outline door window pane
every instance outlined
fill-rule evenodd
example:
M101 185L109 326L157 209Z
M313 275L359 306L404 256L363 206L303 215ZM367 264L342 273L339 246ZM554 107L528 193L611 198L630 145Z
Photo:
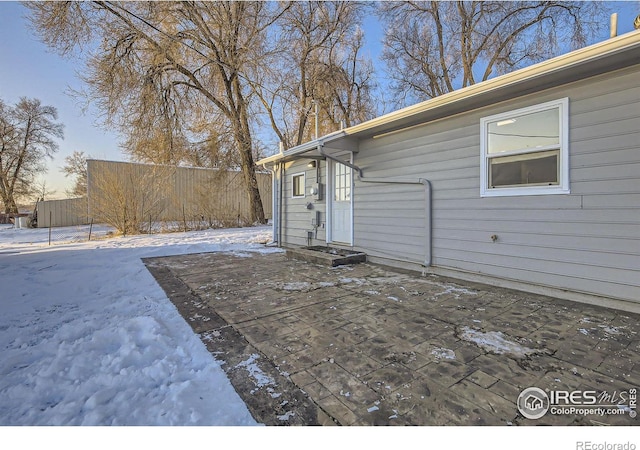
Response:
M336 163L334 167L335 167L334 179L334 201L350 201L351 187L351 168L342 164Z

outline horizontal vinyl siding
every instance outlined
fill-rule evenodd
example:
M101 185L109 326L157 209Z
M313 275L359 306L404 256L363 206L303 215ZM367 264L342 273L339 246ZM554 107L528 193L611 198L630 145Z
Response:
M630 251L634 251L633 245L638 233L638 224L612 224L608 223L592 224L586 229L581 222L568 222L520 221L510 222L506 220L498 221L494 219L468 221L468 217L454 219L436 219L438 223L438 229L433 231L435 236L437 230L452 231L460 230L465 231L482 230L488 238L494 234L513 232L520 233L525 233L542 238L548 235L567 236L574 236L578 239L605 236L612 236L616 239L624 239Z
M634 141L638 137L635 135L630 135L628 144L621 147L621 140L620 136L615 142L608 141L607 160L602 162L602 147L604 142L595 145L595 139L588 142L580 146L581 152L573 155L572 161L572 167L576 170L583 168L596 168L623 164L636 163L635 159L638 151ZM587 152L585 147L593 143L591 151Z
M474 259L470 261L466 259L479 254L474 252L466 251L448 251L439 258L439 267L453 267L460 270L493 276L510 280L521 281L538 285L613 298L627 300L636 302L638 290L637 286L626 284L617 284L593 278L593 269L586 266L569 266L579 270L574 271L571 270L559 273L549 269L553 262L547 263L533 260L527 267L523 267L518 257L506 257L499 255L482 255L482 266L479 271L478 260ZM603 284L608 286L615 285L615 290L602 292ZM635 271L627 271L626 275L633 275ZM504 268L511 263L507 270Z
M431 181L433 189L433 265L602 296L640 302L640 86L638 82L640 66L551 89L395 134L362 141L354 163L363 168L365 177L425 178ZM554 195L480 198L480 118L569 96L570 195ZM383 251L403 260L421 262L418 221L425 201L420 186L365 185L357 182L355 193L355 245L366 251Z
M320 162L320 181L324 189L321 200L316 200L309 192L310 188L317 183L317 169L306 167L310 160L303 160L287 164L285 170L283 192L283 234L282 239L285 246L308 246L307 233L313 232L313 239L310 245L326 245L326 166L325 162ZM305 173L305 198L292 198L292 175ZM316 232L312 224L312 220L315 216L317 210L321 213L321 223ZM314 208L310 210L306 208L307 203L311 203Z
M425 201L425 187L421 184L387 184L356 181L354 191L354 248L365 251L369 256L394 259L423 265L427 252L426 243L427 229Z

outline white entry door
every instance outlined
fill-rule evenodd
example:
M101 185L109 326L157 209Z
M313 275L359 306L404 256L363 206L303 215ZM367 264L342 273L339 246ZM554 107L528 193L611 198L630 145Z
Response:
M332 170L331 227L331 238L332 242L342 243L352 245L352 172L351 168L343 164L333 162Z

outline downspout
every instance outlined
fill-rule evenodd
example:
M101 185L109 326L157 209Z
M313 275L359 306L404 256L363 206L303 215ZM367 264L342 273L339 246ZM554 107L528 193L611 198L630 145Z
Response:
M275 163L273 169L267 167L264 163L263 168L270 171L272 176L272 206L273 226L272 237L273 243L277 243L280 247L280 229L281 215L280 213L282 204L281 185L281 177L276 177L276 167ZM277 182L277 181L280 181L280 187ZM277 200L275 194L276 192L278 197ZM276 166L280 168L280 164Z
M277 234L278 240L278 247L282 247L282 224L283 214L282 210L283 204L283 192L284 182L283 178L284 174L284 163L280 162L278 165L279 170L279 174L278 205L278 230Z
M319 143L318 148L319 153L326 158L347 166L351 168L357 172L357 177L360 182L369 183L394 184L423 184L425 191L426 232L426 246L424 266L429 267L432 263L432 186L430 181L424 178L411 179L409 178L374 178L364 177L363 170L358 166L354 164L346 162L325 153L323 146Z
M279 177L278 184L278 216L277 235L277 243L278 247L282 247L282 227L283 229L282 223L283 215L282 211L283 203L283 194L284 182L283 178L284 174L284 163L282 160L278 162ZM284 144L281 140L279 143L279 152L282 156L284 152Z

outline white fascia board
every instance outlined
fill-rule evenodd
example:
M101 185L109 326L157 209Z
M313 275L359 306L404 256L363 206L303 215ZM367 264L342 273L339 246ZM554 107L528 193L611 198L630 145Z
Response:
M571 73L571 69L588 64L593 64L602 59L632 50L640 51L640 29L589 46L518 70L501 76L484 81L387 114L351 127L327 135L318 139L290 149L282 153L261 160L256 164L263 165L294 157L303 153L313 150L319 146L341 138L356 135L406 119L449 105L456 104L463 105L472 103L475 98L515 85L522 85L560 72ZM640 64L640 59L631 57L627 65Z
M566 71L583 64L590 63L627 50L640 47L640 31L634 31L536 64L480 83L469 86L387 114L363 123L348 128L344 130L347 135L353 135L417 115L442 106L458 102L463 103L481 95L516 84L520 84L561 71ZM640 62L636 59L635 64ZM634 61L630 61L631 66Z
M315 150L320 146L324 145L327 143L343 137L346 135L343 129L324 136L319 139L313 140L269 157L260 160L255 164L260 165L270 164L286 159L291 159L304 153Z

